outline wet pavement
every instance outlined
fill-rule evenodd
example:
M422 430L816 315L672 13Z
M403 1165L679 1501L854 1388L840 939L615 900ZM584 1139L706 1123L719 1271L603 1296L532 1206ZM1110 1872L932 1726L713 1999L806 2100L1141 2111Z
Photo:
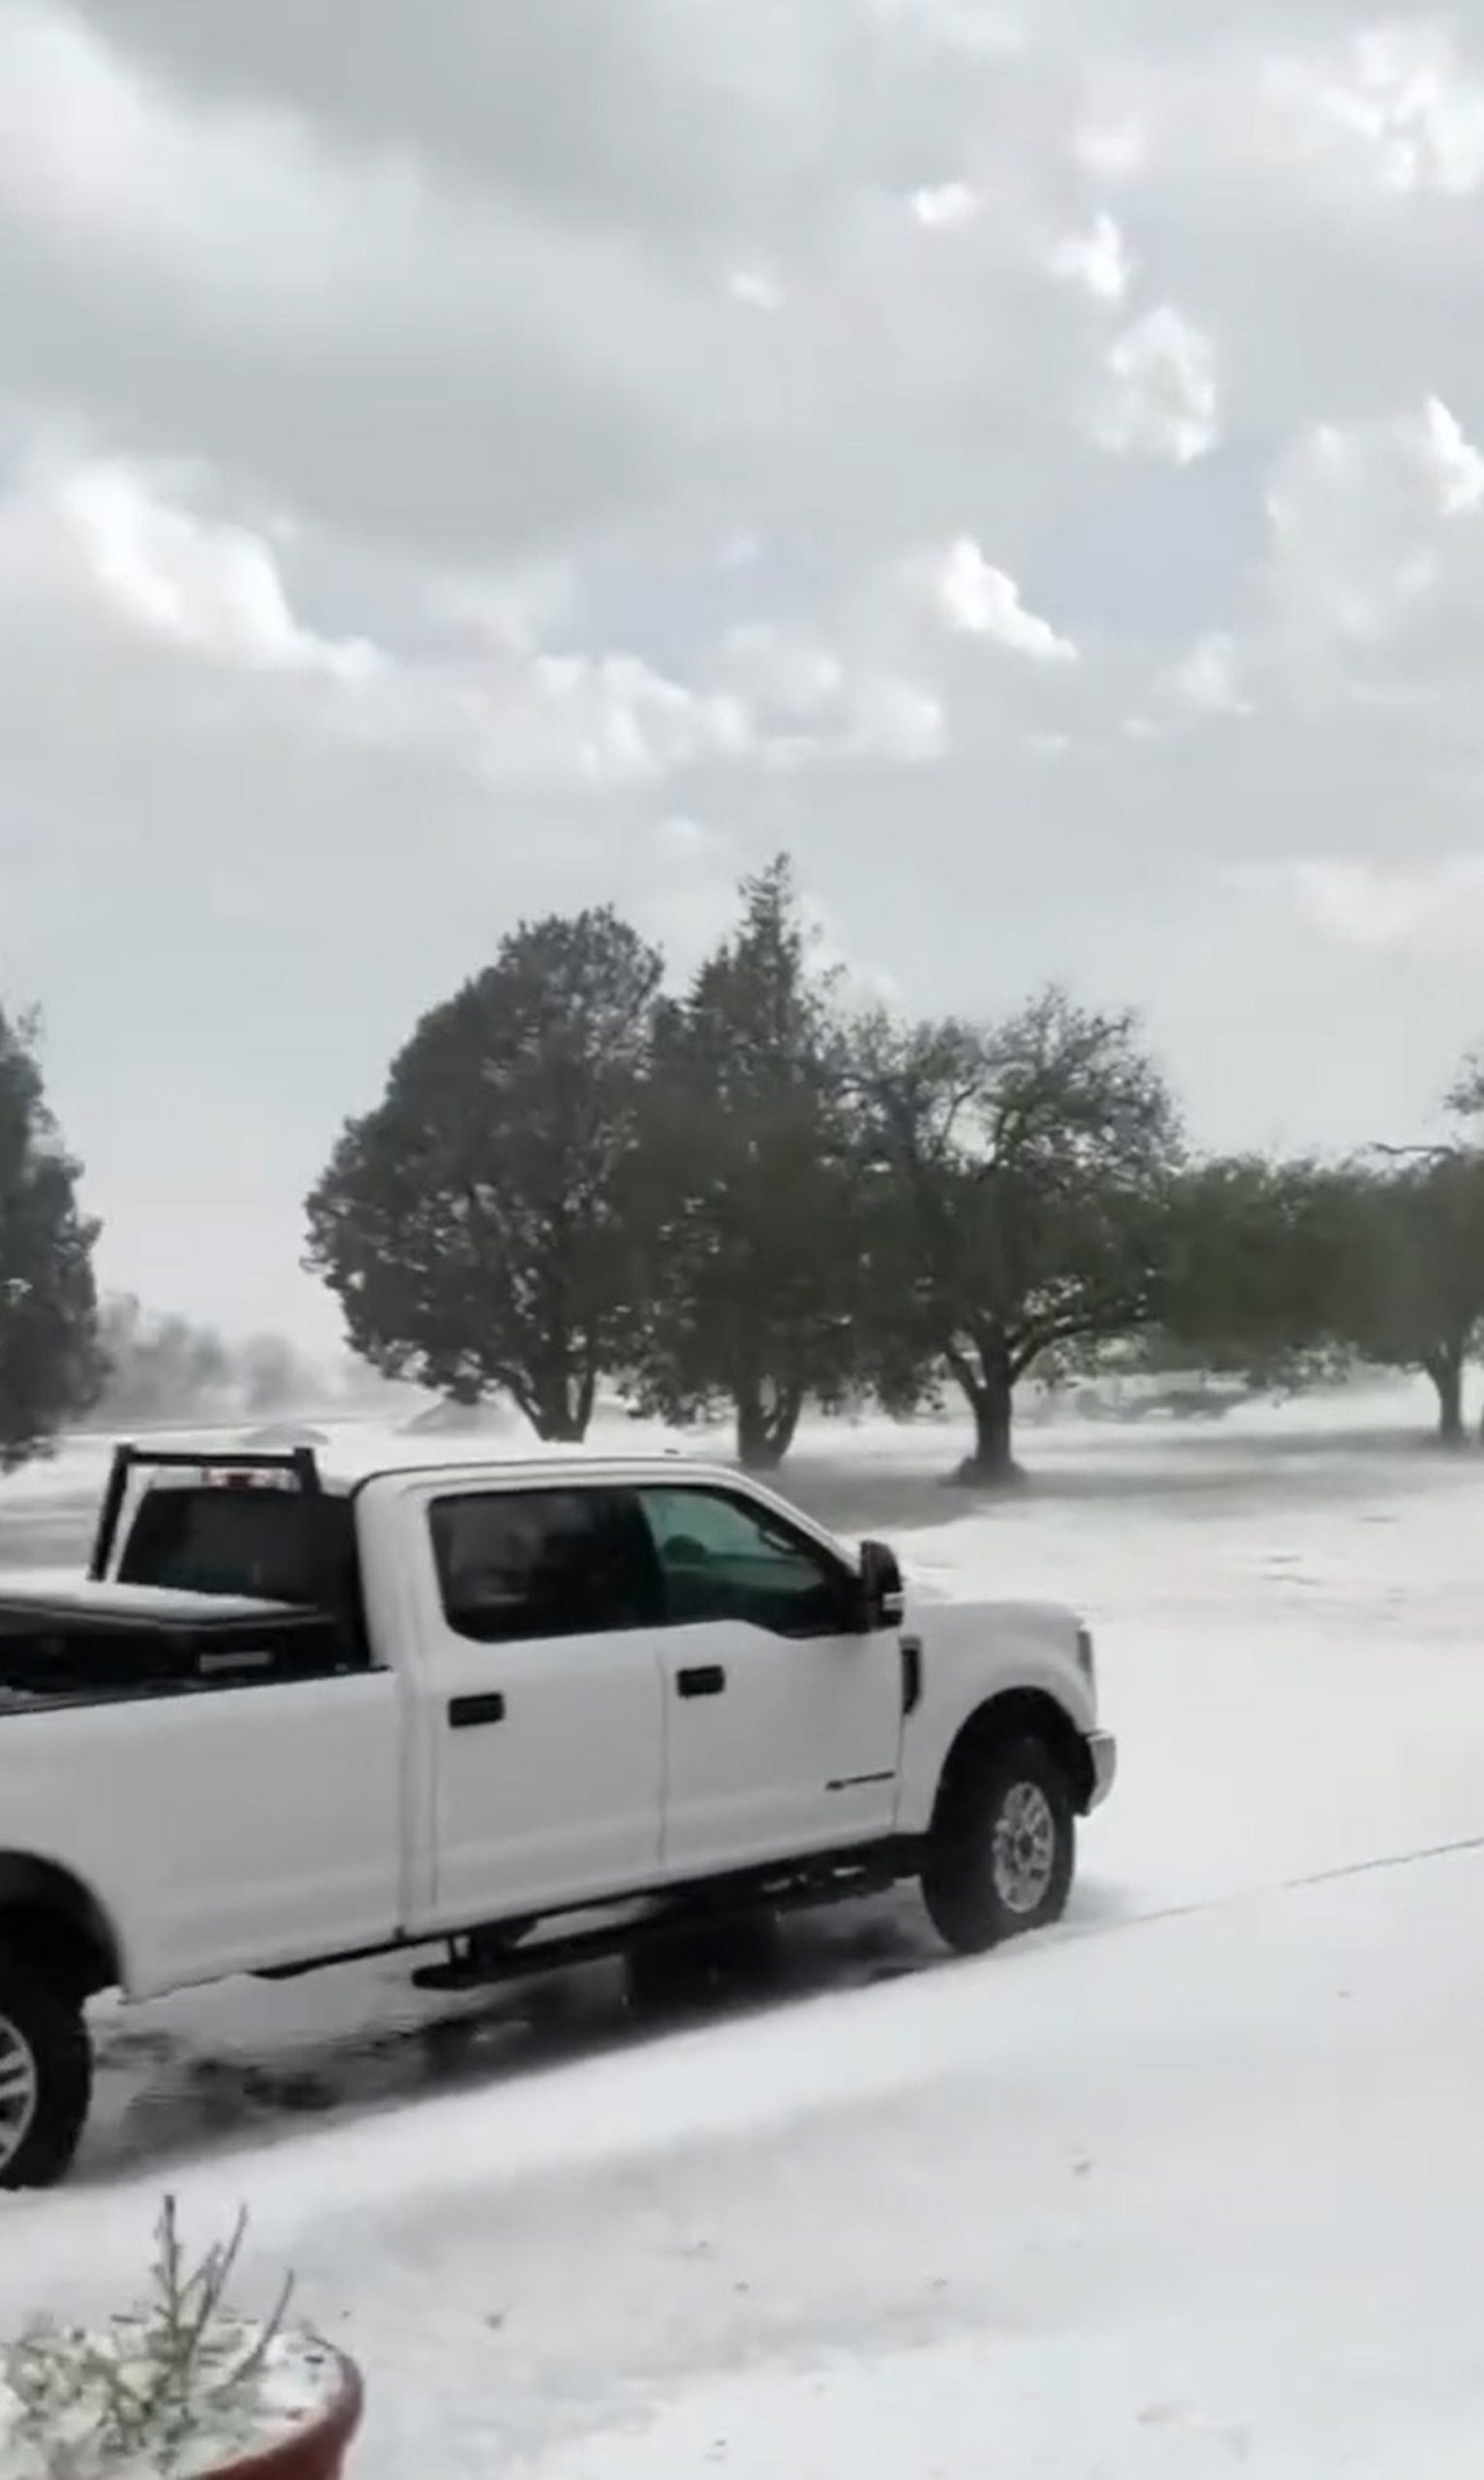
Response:
M94 2116L73 2179L88 2185L151 2174L218 2148L266 2140L434 2094L470 2092L664 2037L696 2025L745 2016L903 1976L943 1963L913 1892L757 1926L733 1951L715 1950L704 1971L688 1956L669 1973L647 1967L640 1977L618 1960L497 1987L454 2001L415 1992L406 1962L353 1967L285 1985L236 1981L136 2009L103 2000L95 2018L98 2072Z

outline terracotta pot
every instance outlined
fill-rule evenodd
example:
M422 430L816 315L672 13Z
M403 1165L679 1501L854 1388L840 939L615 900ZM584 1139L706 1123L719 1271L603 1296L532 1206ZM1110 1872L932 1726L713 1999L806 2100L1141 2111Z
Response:
M260 2450L239 2456L229 2463L200 2469L193 2474L193 2480L339 2480L346 2455L359 2427L364 2407L364 2385L356 2365L342 2354L334 2353L340 2380L335 2396L321 2412L292 2429Z

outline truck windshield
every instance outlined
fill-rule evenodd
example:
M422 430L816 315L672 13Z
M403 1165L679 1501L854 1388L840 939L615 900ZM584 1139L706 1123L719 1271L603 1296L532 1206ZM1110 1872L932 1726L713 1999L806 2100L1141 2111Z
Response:
M346 1499L276 1489L207 1486L168 1486L151 1489L139 1504L116 1571L121 1583L316 1606L355 1593L354 1515Z

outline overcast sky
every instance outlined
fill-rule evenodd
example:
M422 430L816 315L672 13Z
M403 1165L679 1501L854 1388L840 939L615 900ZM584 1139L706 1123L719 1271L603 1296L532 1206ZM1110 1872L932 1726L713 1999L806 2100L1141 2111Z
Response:
M787 845L833 946L918 1010L999 1010L1052 974L1094 1000L1140 1004L1204 1141L1343 1144L1424 1130L1457 1053L1484 1029L1484 2L1381 16L1334 0L0 0L0 992L44 1008L52 1092L107 1225L105 1280L230 1323L329 1329L298 1264L302 1199L345 1113L374 1101L393 1046L524 913L616 898L687 967L727 917L737 874Z

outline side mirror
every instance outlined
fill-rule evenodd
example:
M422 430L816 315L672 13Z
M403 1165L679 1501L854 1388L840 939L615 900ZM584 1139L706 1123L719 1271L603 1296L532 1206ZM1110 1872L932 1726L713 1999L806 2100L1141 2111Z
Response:
M893 1628L902 1625L905 1609L903 1577L896 1555L887 1545L869 1539L861 1544L859 1569L864 1627L869 1631Z

